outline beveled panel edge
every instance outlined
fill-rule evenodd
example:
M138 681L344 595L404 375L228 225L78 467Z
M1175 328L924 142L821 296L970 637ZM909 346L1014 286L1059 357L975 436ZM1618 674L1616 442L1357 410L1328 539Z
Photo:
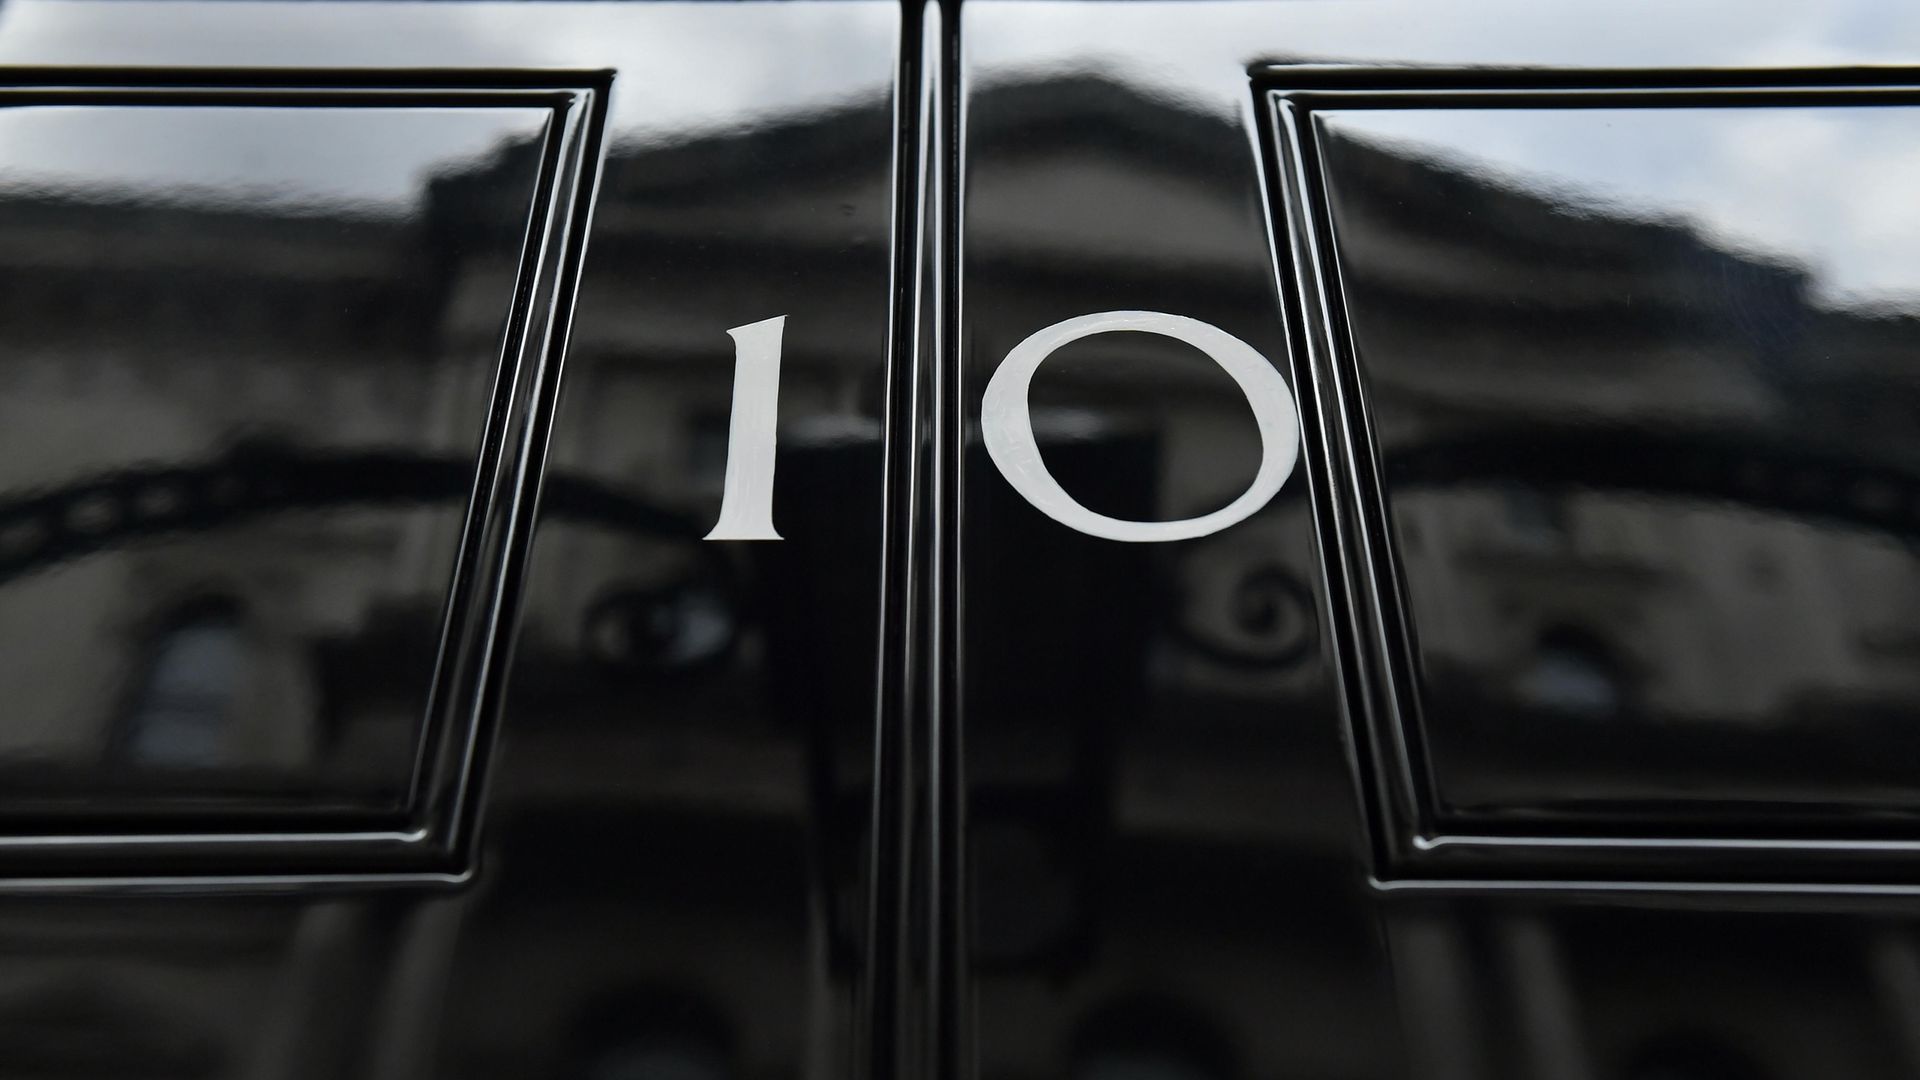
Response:
M1824 896L1898 897L1920 894L1920 834L1912 839L1853 835L1703 835L1681 828L1659 835L1573 835L1535 828L1499 835L1443 828L1436 809L1412 671L1414 648L1407 596L1398 574L1364 387L1349 336L1330 215L1311 120L1317 109L1404 109L1526 105L1567 109L1920 104L1920 71L1908 68L1738 70L1506 69L1393 68L1272 63L1250 68L1274 261L1298 388L1312 388L1301 400L1302 435L1331 622L1352 776L1366 823L1371 887L1387 892L1577 892L1614 895L1736 895L1785 901Z
M4 68L0 70L0 107L42 104L405 108L540 108L550 113L505 328L497 353L495 385L476 455L458 550L442 611L441 634L406 807L393 818L250 815L229 830L85 831L0 835L0 893L269 891L461 884L475 874L483 776L503 703L522 574L528 557L558 393L558 384L602 162L611 72L301 71L141 69L131 81L127 70Z

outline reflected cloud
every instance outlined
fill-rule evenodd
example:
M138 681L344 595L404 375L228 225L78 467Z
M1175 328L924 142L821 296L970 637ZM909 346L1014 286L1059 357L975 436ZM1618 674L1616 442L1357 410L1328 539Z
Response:
M0 195L12 199L55 198L259 209L263 212L398 218L420 213L435 176L472 169L503 154L498 140L522 140L541 123L526 110L415 108L383 110L379 122L367 123L362 113L322 109L291 113L285 108L197 108L152 105L126 108L22 106L0 109Z
M373 21L355 3L285 3L245 0L211 5L190 0L158 0L118 8L111 25L61 0L8 0L0 6L0 63L140 68L162 55L174 66L230 67L237 55L256 68L326 69L349 55L359 69L618 70L612 98L612 141L657 142L693 132L749 131L773 119L882 100L887 83L848 76L892 63L897 20L875 17L876 0L820 0L799 8L779 0L754 0L717 6L692 0L647 3L642 7L580 3L385 4ZM359 165L351 160L321 161L302 154L315 176L351 181ZM219 161L221 146L202 147Z
M1687 230L1728 253L1761 264L1805 269L1813 302L1825 307L1868 308L1893 312L1920 309L1920 202L1911 197L1913 176L1920 173L1920 107L1788 107L1593 109L1437 109L1321 114L1332 129L1400 156L1423 160L1486 185L1539 198L1577 216Z

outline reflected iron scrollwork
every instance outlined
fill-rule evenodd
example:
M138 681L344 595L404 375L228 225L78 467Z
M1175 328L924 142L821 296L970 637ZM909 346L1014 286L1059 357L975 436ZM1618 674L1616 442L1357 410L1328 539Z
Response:
M1418 82L1409 65L1567 65L1565 81L1631 64L1860 63L1852 76L1913 58L1920 20L1855 4L1828 5L1889 43L1821 35L1812 5L1619 10L1265 3L964 5L966 49L953 48L950 225L952 352L916 356L890 318L898 287L894 206L918 178L898 169L903 11L891 3L302 5L0 0L0 60L101 70L133 57L173 90L240 77L221 65L508 72L616 70L603 177L556 407L501 723L472 876L444 890L0 896L0 1072L54 1076L698 1080L857 1077L868 1048L929 1018L911 985L892 1014L871 1002L874 866L900 869L903 895L954 884L876 838L926 840L929 818L961 811L960 889L936 896L968 948L949 976L966 1021L928 1073L988 1080L1238 1080L1251 1077L1611 1080L1889 1079L1920 1073L1920 945L1908 904L1700 892L1416 895L1376 888L1342 723L1358 702L1321 514L1339 498L1301 470L1266 508L1220 534L1174 545L1115 545L1060 527L1002 483L973 427L991 363L1036 329L1091 310L1181 311L1233 333L1276 362L1306 411L1330 390L1291 349L1272 257L1248 67L1263 54L1323 64L1378 58L1383 82ZM1911 828L1920 588L1912 258L1908 106L1832 120L1747 114L1733 136L1683 109L1651 144L1640 114L1513 123L1512 109L1355 109L1319 136L1371 435L1447 812L1472 825L1551 822L1577 830ZM330 820L384 812L409 777L491 395L544 116L399 119L371 135L343 117L125 118L69 140L10 105L0 120L0 810L7 823L122 825L276 805ZM1244 399L1200 356L1107 334L1051 357L1032 388L1035 439L1061 486L1101 514L1166 522L1213 512L1245 488L1261 453ZM902 806L875 803L882 493L909 422L883 412L889 381L922 360L941 375L953 500L920 526L959 553L953 576L911 582L954 613L932 686L946 743L910 746ZM773 544L702 543L721 502L733 327L786 315ZM911 951L880 976L917 980L930 956ZM1688 172L1703 155L1735 169L1720 182ZM955 803L920 801L935 779L960 785Z
M11 101L0 112L0 231L9 237L0 266L6 359L0 367L0 633L20 644L0 659L0 683L11 703L0 736L11 816L53 813L113 828L144 812L202 812L214 807L388 814L407 800L448 582L466 504L550 113L541 109L195 107L189 103L125 104L104 91L65 107ZM350 648L357 634L399 645L381 655ZM341 678L389 692L329 694L326 685ZM187 611L201 596L227 614ZM468 200L450 219L443 201ZM358 671L326 670L358 657Z

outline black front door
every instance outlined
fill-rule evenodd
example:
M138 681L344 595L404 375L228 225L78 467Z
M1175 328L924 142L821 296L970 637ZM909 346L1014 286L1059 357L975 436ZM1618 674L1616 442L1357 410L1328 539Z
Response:
M1920 1074L1920 741L1920 79L1920 21L1878 3L1555 7L1289 1L291 4L269 0L0 0L0 1075L30 1077L1132 1080L1777 1080Z

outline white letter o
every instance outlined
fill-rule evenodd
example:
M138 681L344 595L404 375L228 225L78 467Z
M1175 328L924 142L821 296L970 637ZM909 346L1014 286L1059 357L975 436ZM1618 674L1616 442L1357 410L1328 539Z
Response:
M1113 311L1067 319L1032 334L1009 352L989 381L982 402L982 434L989 455L1009 483L1035 507L1053 519L1083 533L1117 541L1162 542L1203 537L1240 522L1262 508L1283 486L1297 462L1299 433L1296 404L1281 374L1252 347L1213 325L1178 315L1139 311ZM1029 406L1030 383L1039 366L1060 347L1093 334L1126 331L1158 334L1192 345L1218 364L1240 387L1256 417L1262 448L1261 464L1250 487L1226 507L1198 517L1168 522L1142 522L1113 518L1087 509L1062 488L1045 467L1032 427Z

